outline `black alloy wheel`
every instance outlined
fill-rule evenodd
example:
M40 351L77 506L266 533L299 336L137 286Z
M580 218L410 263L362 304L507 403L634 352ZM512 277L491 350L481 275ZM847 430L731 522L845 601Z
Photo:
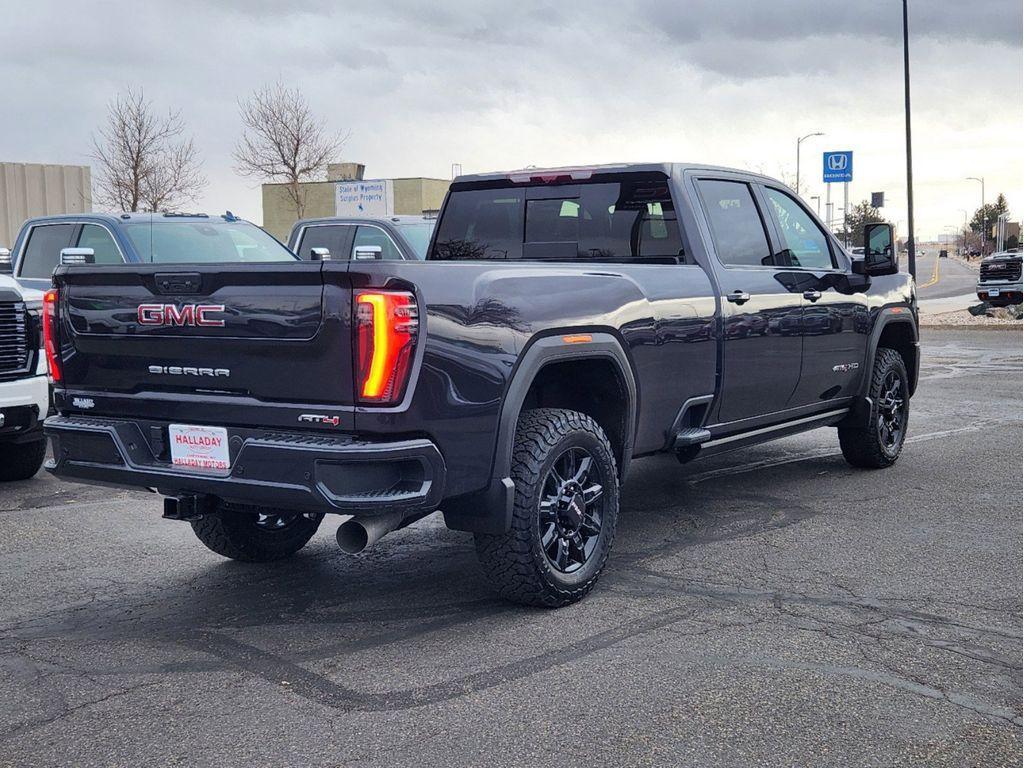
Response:
M902 442L905 422L906 400L903 382L896 370L890 369L883 380L878 397L877 422L879 441L887 453L893 453Z
M594 459L586 449L574 446L563 452L552 465L544 481L538 519L542 548L550 566L563 573L572 573L580 569L595 552L600 537L603 517L603 482Z

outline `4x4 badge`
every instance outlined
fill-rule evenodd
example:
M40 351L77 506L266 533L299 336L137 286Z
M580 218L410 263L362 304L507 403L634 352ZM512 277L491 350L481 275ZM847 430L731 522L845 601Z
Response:
M341 420L339 416L333 416L318 414L302 414L298 416L298 422L321 424L335 426L335 427L340 426Z

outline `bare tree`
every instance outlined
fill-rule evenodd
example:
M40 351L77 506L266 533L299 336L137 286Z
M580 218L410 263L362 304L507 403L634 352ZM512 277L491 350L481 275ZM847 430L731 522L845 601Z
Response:
M337 157L347 137L339 133L329 133L323 120L315 118L301 91L276 83L257 90L245 101L239 103L244 130L233 154L237 173L267 182L284 183L298 218L304 217L305 194L301 182L320 179L328 163Z
M191 138L182 138L184 127L180 112L168 111L167 115L157 115L141 90L136 92L129 88L124 94L119 94L109 106L106 123L93 138L93 158L98 162L97 203L122 211L148 211L171 210L186 201L194 201L207 183L201 171L201 161Z

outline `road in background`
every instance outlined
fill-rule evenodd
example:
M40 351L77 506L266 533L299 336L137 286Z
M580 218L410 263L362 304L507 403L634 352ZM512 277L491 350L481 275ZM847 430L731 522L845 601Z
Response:
M978 278L977 265L969 266L954 258L938 258L937 252L931 251L923 256L917 253L917 279L919 299L923 300L959 296L967 294L974 294Z
M0 766L85 765L349 766L516 765L967 766L1021 764L1021 344L1019 332L925 331L922 379L903 459L889 471L854 471L842 460L833 430L821 430L683 467L669 455L636 461L625 488L618 534L607 572L595 592L580 604L558 611L527 610L496 600L478 575L470 535L447 531L434 516L396 533L357 559L339 553L329 521L303 552L290 561L260 567L225 561L201 547L187 524L161 520L158 496L60 483L47 476L0 489Z

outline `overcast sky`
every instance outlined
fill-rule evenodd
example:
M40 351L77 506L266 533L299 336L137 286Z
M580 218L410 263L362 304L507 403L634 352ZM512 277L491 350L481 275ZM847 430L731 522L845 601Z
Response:
M233 173L230 152L240 132L237 100L268 81L298 86L333 128L351 133L342 158L366 163L368 177L425 176L448 178L456 161L467 172L628 160L698 161L754 169L777 177L794 175L796 136L820 130L827 135L804 142L803 196L822 195L821 152L827 149L855 150L852 202L884 189L887 216L906 228L900 1L892 0L701 0L559 3L557 11L531 2L348 3L343 0L254 0L88 3L0 0L0 161L89 164L90 139L115 93L137 86L159 107L180 109L202 154L210 183L195 209L218 212L228 209L260 223L262 217L258 185ZM1005 191L1016 219L1024 212L1024 179L1021 0L911 0L915 194L918 232L926 239L963 222L962 208L972 213L980 201L980 186L965 176L985 176L988 200ZM841 206L842 185L833 185L833 200Z

